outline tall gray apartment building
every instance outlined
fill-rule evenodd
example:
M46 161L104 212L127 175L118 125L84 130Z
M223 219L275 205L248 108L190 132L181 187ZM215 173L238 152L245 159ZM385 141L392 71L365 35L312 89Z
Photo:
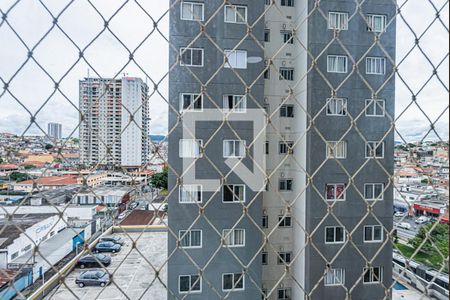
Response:
M199 1L174 1L170 16L170 58L169 95L171 107L169 111L169 202L170 220L168 276L168 299L180 299L186 296L190 299L344 299L349 296L353 299L389 299L392 280L392 247L387 239L392 226L392 186L394 137L390 122L394 115L394 78L391 74L395 57L395 4L386 0L369 0L357 5L354 1L244 0L225 3L219 0ZM209 119L203 115L216 107L228 113L243 113L252 108L264 108L268 119L264 151L256 153L252 143L254 136L251 122ZM253 158L263 154L266 159L267 186L264 192L254 192L225 162L230 156L240 158L246 167L255 168ZM201 180L219 179L221 184L216 190L202 186ZM184 121L186 112L198 119L194 127Z
M118 79L89 77L79 81L79 99L80 121L79 135L80 139L80 159L82 164L97 165L118 165L135 168L143 165L148 162L149 148L149 143L148 139L149 131L148 86L142 79L135 77L125 77Z

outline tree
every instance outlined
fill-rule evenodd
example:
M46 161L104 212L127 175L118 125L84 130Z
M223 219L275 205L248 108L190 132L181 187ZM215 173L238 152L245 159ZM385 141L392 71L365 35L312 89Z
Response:
M28 179L28 175L24 173L13 171L15 172L10 173L9 178L10 176L10 180L18 182L23 181Z
M3 162L3 160L0 156L0 164L4 163Z
M154 174L152 177L151 182L152 186L156 188L164 189L168 189L168 168L164 168L162 172Z
M53 145L49 144L46 144L45 147L46 150L49 150L53 148Z
M448 257L449 253L449 224L437 224L435 228L431 232L431 230L434 225L434 223L430 223L421 227L415 237L408 242L414 249L419 248L425 239L428 232L430 236L421 248L421 251L425 252L431 255L439 255L436 249L437 247L444 257ZM433 246L432 241L434 244Z
M35 166L31 164L30 165L26 165L25 164L24 169L26 169L26 170L35 168Z

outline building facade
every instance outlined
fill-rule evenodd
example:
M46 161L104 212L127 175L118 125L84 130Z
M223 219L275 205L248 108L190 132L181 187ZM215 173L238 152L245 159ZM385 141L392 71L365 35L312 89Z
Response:
M391 121L394 116L394 79L391 75L395 58L395 6L388 1L367 1L359 7L352 1L328 1L317 7L315 2L287 0L265 1L241 1L232 6L217 0L176 2L170 16L170 42L174 47L170 53L169 96L171 107L169 111L169 191L170 230L168 276L169 298L179 298L188 292L191 299L207 299L227 296L232 299L259 299L268 293L267 299L345 299L350 291L353 299L384 299L392 281L392 246L385 242L392 227L392 186L394 137ZM250 126L233 126L232 122L196 122L190 136L182 129L186 111L197 113L199 121L208 110L217 107L227 111L263 107L267 114L266 142L263 154L246 148L255 138L248 130ZM229 151L244 160L249 156L266 155L267 186L264 193L252 193L245 180L241 181L224 162ZM197 179L223 178L221 187L214 192L206 192L202 184L187 184L184 165L187 159ZM199 23L207 24L199 36Z
M48 129L47 133L50 138L59 139L61 139L62 135L62 125L59 123L54 123L50 122L52 123L48 123Z
M148 159L148 130L149 122L148 99L148 86L140 78L130 77L123 77L122 79L92 78L86 78L79 83L80 93L79 105L80 113L80 160L82 164L117 165L129 167L137 167L145 164Z

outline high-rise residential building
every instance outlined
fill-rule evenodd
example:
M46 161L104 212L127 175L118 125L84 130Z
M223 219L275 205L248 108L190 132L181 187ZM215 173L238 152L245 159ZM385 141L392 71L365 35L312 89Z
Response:
M206 1L172 1L175 7L170 14L170 43L178 51L170 51L169 98L171 106L169 113L169 202L170 220L168 276L169 299L181 298L188 292L190 299L213 299L227 296L231 299L259 299L270 292L269 299L344 299L350 294L353 299L384 299L392 281L392 244L387 240L392 227L392 187L394 134L390 124L394 114L394 77L392 73L395 56L395 5L389 0L370 0L363 3L333 0L319 2L299 0L252 1L246 0L224 4L221 0ZM263 107L267 113L266 143L262 153L254 153L251 125L233 121L229 118L215 122L203 115L217 107L232 113L245 113L246 109ZM268 184L264 193L254 192L224 161L231 156L241 158L245 165L252 166L254 156L265 155ZM198 122L186 132L185 111L196 111ZM221 179L221 186L214 192L202 185L200 180ZM193 170L197 183L186 177L186 166ZM207 24L199 35L199 23Z
M47 133L50 138L59 139L61 139L62 135L62 125L59 123L55 123L51 122L49 123L48 124L48 129Z
M111 164L129 167L138 167L148 162L148 131L149 123L148 96L148 86L142 79L134 77L124 77L120 79L94 78L89 77L79 82L80 94L79 104L80 114L80 158L82 163L105 165Z

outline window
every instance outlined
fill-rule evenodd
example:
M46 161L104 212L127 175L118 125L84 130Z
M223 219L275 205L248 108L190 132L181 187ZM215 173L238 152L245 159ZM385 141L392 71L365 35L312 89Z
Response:
M268 217L267 215L263 215L262 218L262 222L261 227L264 228L268 228Z
M280 117L286 117L293 118L294 116L294 105L281 105L280 110Z
M364 271L363 283L378 283L382 281L383 269L382 267L372 267L370 268L365 268L363 269Z
M281 34L283 39L283 43L292 44L294 43L294 39L292 31L283 30L282 32L281 30Z
M14 252L11 256L11 260L13 260L19 256L19 252L17 251L18 252Z
M202 246L202 231L200 230L180 230L179 232L180 246L183 248L201 248Z
M245 24L247 21L247 7L245 6L231 5L226 5L225 8L225 23L230 23Z
M270 29L265 29L264 32L264 42L270 42Z
M180 95L180 111L186 110L197 111L201 111L203 107L203 95L199 94L184 93Z
M179 188L179 194L180 192L179 198L179 202L182 203L201 203L202 201L202 186L200 185L181 185Z
M292 254L292 252L278 252L278 262L276 262L280 265L283 264L287 264L291 262Z
M367 21L368 25L367 30L371 32L379 32L377 33L384 32L386 29L386 16L384 15L378 15L372 14L367 16Z
M222 236L225 242L224 241L224 246L233 247L241 247L245 246L245 230L243 229L224 229L222 232Z
M237 112L245 112L246 110L246 96L244 95L224 95L223 98L223 107L225 112L230 112L228 111Z
M383 233L382 226L380 225L366 225L368 226L364 226L364 242L382 242L383 238Z
M294 69L292 68L281 68L279 69L280 73L279 79L282 80L286 80L293 81L294 79Z
M278 219L279 227L290 227L292 226L291 217L292 216L278 216Z
M224 52L227 59L227 61L224 66L226 68L242 69L246 69L247 67L247 51L243 50L225 50Z
M291 141L287 141L285 142L280 142L279 145L279 154L293 154L293 142Z
M347 142L345 141L329 141L326 146L327 148L327 158L334 159L332 158L340 159L344 159L346 158L347 146Z
M280 300L291 300L292 298L292 292L291 288L282 288L277 290L277 299Z
M227 274L222 274L222 290L224 291L228 291L232 290L234 291L241 290L245 290L244 275L243 273L225 273Z
M183 20L198 21L203 21L204 19L204 5L203 3L191 2L182 2L181 5L181 19Z
M265 154L269 154L269 141L266 141L264 147L264 152Z
M266 68L268 69L265 69L263 75L264 79L270 79L270 68Z
M294 0L281 0L281 6L295 7L294 6Z
M203 49L197 48L181 48L180 51L181 60L180 63L181 66L187 66L202 67L203 65L203 59L204 53Z
M325 114L332 116L345 116L347 113L347 99L341 98L328 98L327 101L327 113Z
M365 102L365 115L368 116L384 116L385 112L385 100L379 99L366 99Z
M180 139L179 145L179 149L180 157L183 158L197 158L202 156L201 149L202 144L202 140L188 139Z
M235 157L245 157L245 141L239 140L224 140L223 143L223 156L224 158Z
M379 158L383 158L384 156L384 142L380 142L370 141L366 143L366 155L365 153L366 158L374 158L372 157Z
M348 30L348 13L340 12L329 12L328 15L328 29L331 29Z
M267 265L268 263L268 254L267 252L263 252L261 253L262 265Z
M341 184L326 184L326 200L331 200L336 201L340 200L341 201L345 200L345 190L346 184L339 183Z
M334 244L343 243L345 238L345 236L344 227L338 226L328 226L326 227L325 228L325 244Z
M347 56L339 55L328 55L327 58L327 72L332 73L347 73Z
M32 247L32 245L30 244L28 245L22 249L20 250L23 252L25 252L31 249ZM47 238L45 235L42 239L42 240L46 240Z
M202 286L202 278L198 275L180 275L179 278L179 293L188 293L186 292L192 293L197 292L201 292Z
M229 185L224 185L223 192L223 202L245 202L245 185L239 184L227 184Z
M384 57L366 57L366 74L383 75L385 74L386 62Z
M337 268L335 269L331 269L327 270L327 271L324 278L324 285L326 286L330 286L343 285L345 282L345 270L341 268Z
M279 191L292 191L293 180L291 179L280 179L279 182Z
M364 187L364 196L366 200L383 200L383 196L384 184L382 183L372 183L370 184L365 184Z

